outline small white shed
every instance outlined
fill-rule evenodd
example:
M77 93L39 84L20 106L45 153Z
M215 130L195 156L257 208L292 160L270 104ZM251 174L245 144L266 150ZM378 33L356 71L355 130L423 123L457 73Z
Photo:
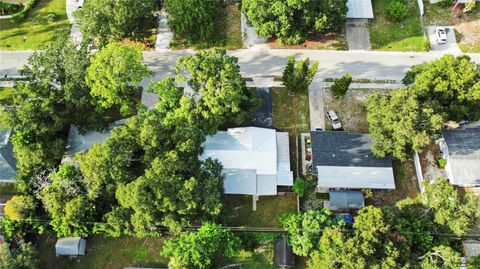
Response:
M78 237L67 237L63 238L59 238L55 246L56 254L56 256L72 256L85 255L86 241L85 239Z

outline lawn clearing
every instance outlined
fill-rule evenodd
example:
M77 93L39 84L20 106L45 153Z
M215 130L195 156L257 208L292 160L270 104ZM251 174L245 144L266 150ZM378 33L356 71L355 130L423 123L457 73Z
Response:
M267 241L262 243L259 247L252 251L248 251L242 250L240 254L240 257L232 259L231 263L238 263L243 264L241 268L246 269L274 269L278 268L273 264L273 254L274 256L273 241Z
M273 126L281 131L288 132L290 140L289 142L290 146L290 160L293 165L292 169L295 177L295 175L298 175L299 159L296 155L300 156L299 150L297 147L298 136L302 133L310 131L310 123L309 108L308 93L298 93L293 96L289 96L288 91L284 88L272 88L272 116Z
M14 88L10 87L4 87L0 88L0 104L6 102L10 99L13 92Z
M324 91L324 103L325 115L328 110L334 110L338 116L342 124L344 130L357 133L368 133L369 126L366 120L367 116L367 112L364 106L364 104L368 98L376 92L386 92L385 90L373 89L350 89L344 97L335 99L329 89ZM326 129L332 130L334 129L326 117L325 119Z
M48 44L60 36L68 36L71 27L66 14L66 0L43 0L38 2L34 8L30 11L25 19L18 22L14 22L9 19L0 20L0 49L5 50L15 50L40 49L42 45Z
M413 159L402 162L395 160L393 162L393 169L395 181L396 190L373 190L374 197L367 199L367 204L370 205L380 206L387 205L395 205L395 203L408 197L412 198L416 197L420 190L419 191L418 181L416 175Z
M55 257L55 245L57 237L43 235L39 237L38 248L40 252L40 260L41 258L40 268L57 269L67 268L72 269L82 269L86 268L93 269L101 269L105 268L114 269L122 269L127 266L164 267L168 264L168 258L160 256L160 251L163 244L167 237L157 238L135 238L131 237L113 238L98 236L91 236L86 238L87 244L86 255L73 259L66 257Z
M403 22L397 23L387 20L385 9L390 0L372 0L373 8L375 17L369 26L370 39L373 50L390 51L426 51L425 41L419 17L419 11L416 0L408 0L409 10L408 16Z
M281 226L280 219L284 214L297 212L297 200L296 195L289 193L284 195L270 196L260 196L257 202L257 210L253 212L253 199L251 195L225 195L224 208L224 222L226 226L242 227L240 226L252 227L277 228L283 227Z
M197 49L201 49L213 47L225 49L238 49L243 47L241 28L241 13L239 7L235 4L228 4L225 8L221 9L219 13L215 18L215 32L212 39L213 40L199 41L189 45L187 40L180 39L174 36L171 46L172 49L185 49L191 47Z

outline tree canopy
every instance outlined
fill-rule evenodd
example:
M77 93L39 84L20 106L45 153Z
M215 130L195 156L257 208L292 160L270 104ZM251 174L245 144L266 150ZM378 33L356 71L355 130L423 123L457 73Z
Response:
M138 97L141 93L140 82L151 74L147 66L142 63L143 57L139 49L125 46L117 43L110 43L99 52L92 57L90 65L87 70L86 83L91 89L91 95L99 98L100 104L105 108L109 108L116 105L120 107L120 111L123 115L127 115L133 112L138 107Z
M255 27L258 34L266 38L277 38L281 43L290 44L300 44L312 34L322 34L331 31L341 31L344 27L347 10L347 0L294 0L290 1L278 0L242 0L242 9L251 24Z
M10 245L4 241L0 246L0 268L5 269L34 269L38 268L39 264L39 256L38 252L35 248L32 243L22 243L17 247L10 251Z
M222 258L235 256L238 252L240 245L240 240L230 231L221 227L221 225L209 222L205 222L197 232L184 232L177 238L171 239L165 242L161 252L163 256L170 257L169 267L176 268L212 268L215 262ZM183 266L178 266L180 264Z
M289 56L287 64L283 72L282 79L283 83L286 87L289 92L296 93L294 92L302 93L306 93L308 90L308 88L312 81L318 68L318 61L314 61L310 67L310 60L308 57L304 60L299 60L297 63L294 56Z
M367 116L367 121L369 124L369 132L373 139L372 151L376 156L383 157L387 155L391 155L401 160L405 160L414 151L418 151L428 144L432 141L432 135L440 131L444 121L441 115L436 114L433 109L421 105L418 100L416 94L411 92L404 88L396 89L385 95L378 93L371 96L366 102Z
M20 221L25 219L33 214L35 210L36 206L34 199L30 196L19 195L15 195L9 200L7 202L4 208L5 216L14 221Z
M222 4L222 0L165 0L163 4L169 16L168 24L173 30L177 38L186 38L192 41L199 39L200 40L210 40L214 34L214 25L215 17L219 15L219 9Z
M94 39L100 45L105 45L111 40L118 41L125 38L129 38L137 40L149 35L149 31L154 27L155 23L154 11L158 8L156 0L124 0L120 1L114 0L90 0L85 2L82 8L76 11L75 16L80 26L81 31L85 37Z
M409 85L410 92L416 93L420 104L431 108L437 113L442 114L445 119L458 121L466 119L473 120L480 118L480 66L474 62L467 56L460 56L446 55L439 59L412 67L406 74L403 82Z

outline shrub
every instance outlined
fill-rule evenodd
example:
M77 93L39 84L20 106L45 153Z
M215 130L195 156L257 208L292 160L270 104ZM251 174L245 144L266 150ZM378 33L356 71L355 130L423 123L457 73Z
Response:
M19 12L12 15L12 20L16 22L25 18L28 13L35 5L38 1L39 0L29 0L25 5L22 11Z
M330 88L335 98L342 97L346 94L352 81L352 78L350 74L348 73L347 73L342 77L334 80L334 84Z
M441 167L441 169L445 168L447 161L445 159L441 158L442 159L438 159L437 162L437 163L440 169Z
M398 22L405 20L408 14L408 8L407 4L403 1L397 0L392 0L386 7L386 14L389 20L393 21Z
M34 211L36 206L34 201L32 197L28 196L14 196L9 200L8 200L5 206L5 215L10 219L14 221L20 221L28 217Z
M20 4L4 3L6 2L0 1L0 14L3 15L8 15L17 12L22 9L23 6Z
M361 190L363 194L366 199L371 198L373 197L373 193L372 189L363 189Z
M311 189L313 185L308 181L301 178L297 178L294 183L293 188L294 192L300 197L304 197Z

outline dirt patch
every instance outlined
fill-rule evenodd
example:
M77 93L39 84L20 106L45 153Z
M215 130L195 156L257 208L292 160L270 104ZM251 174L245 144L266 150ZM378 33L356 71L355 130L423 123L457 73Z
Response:
M480 20L476 20L476 21L463 22L455 26L455 29L459 32L461 41L463 43L472 44L480 41Z
M342 34L334 33L328 33L320 36L316 36L298 45L289 45L281 44L275 39L268 40L267 42L270 48L275 49L324 49L343 50L347 50L346 40Z
M437 158L440 154L440 149L438 145L433 143L427 147L420 153L419 152L420 162L424 179L429 180L433 180L439 177L447 177L443 169L439 168L437 162Z
M349 90L343 98L334 98L329 89L324 91L324 102L325 112L331 109L335 111L340 119L344 130L347 131L361 133L368 133L368 124L366 120L367 114L364 104L368 98L376 92L386 93L387 90L381 89L359 89ZM332 128L331 124L326 119L326 128L331 130Z

